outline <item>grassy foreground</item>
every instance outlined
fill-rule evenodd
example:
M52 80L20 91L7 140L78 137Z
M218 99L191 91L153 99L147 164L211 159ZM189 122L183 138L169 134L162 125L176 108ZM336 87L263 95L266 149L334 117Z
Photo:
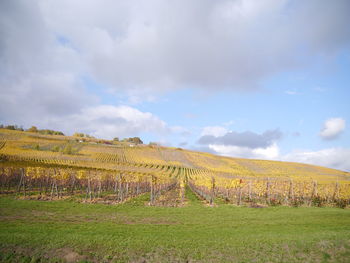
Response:
M183 207L150 207L146 205L149 196L145 195L118 206L94 204L82 204L71 201L41 201L17 200L12 197L0 197L0 262L7 262L345 262L350 262L350 209L302 207L295 208L287 207L249 208L222 204L216 207L209 207L202 203L188 188L186 192L187 205Z

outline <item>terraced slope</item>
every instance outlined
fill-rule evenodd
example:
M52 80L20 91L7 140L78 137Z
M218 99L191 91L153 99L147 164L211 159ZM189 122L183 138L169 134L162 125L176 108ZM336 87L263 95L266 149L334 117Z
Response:
M1 182L3 189L6 184L10 188L29 180L33 186L42 185L42 178L46 178L47 186L59 188L57 180L63 189L68 189L67 185L73 181L82 189L86 187L91 192L106 190L121 187L127 192L126 197L131 190L136 192L140 184L144 184L144 190L138 192L151 191L155 196L171 185L188 185L204 199L211 203L216 196L239 203L244 199L250 200L263 197L269 202L274 199L290 202L298 197L308 198L309 202L315 197L322 198L328 201L338 199L347 199L350 195L350 173L323 167L298 163L223 157L207 153L184 150L185 149L142 145L132 145L123 142L103 141L96 139L83 139L74 137L54 135L42 135L33 133L0 129L0 166L2 170Z

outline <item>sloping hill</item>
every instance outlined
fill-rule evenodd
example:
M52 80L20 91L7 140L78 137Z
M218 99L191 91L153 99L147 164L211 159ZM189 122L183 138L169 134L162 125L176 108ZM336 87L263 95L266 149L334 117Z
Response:
M169 166L182 167L192 169L206 170L219 176L232 177L276 177L283 178L316 179L320 181L345 181L350 180L350 173L333 169L311 165L298 163L274 161L223 157L207 153L190 151L178 148L173 148L157 146L137 145L132 145L123 142L103 141L102 142L96 139L88 139L84 141L77 137L50 135L42 135L33 133L0 129L0 153L3 164L7 162L48 164L59 165L66 165L80 167L90 167L104 169L118 169L118 167L123 165L132 166L142 165L143 166Z
M0 167L3 167L2 185L13 183L13 186L23 183L18 169L23 168L27 169L25 174L31 181L32 185L39 184L39 180L33 179L44 177L51 188L59 179L62 189L69 189L63 185L78 182L82 188L87 187L91 190L92 184L101 190L104 184L107 189L115 188L125 182L131 183L126 187L139 187L136 182L145 184L144 191L154 191L153 184L160 192L176 184L183 188L188 184L199 196L211 203L215 195L228 200L241 200L242 196L250 199L264 196L267 200L274 197L285 200L299 196L311 198L317 195L332 201L335 197L350 198L350 173L323 167L298 163L223 157L207 153L191 151L178 148L142 145L130 145L130 143L56 135L43 135L36 133L0 129ZM16 180L11 179L11 175L17 175ZM132 190L127 188L127 195ZM9 172L5 169L14 169Z

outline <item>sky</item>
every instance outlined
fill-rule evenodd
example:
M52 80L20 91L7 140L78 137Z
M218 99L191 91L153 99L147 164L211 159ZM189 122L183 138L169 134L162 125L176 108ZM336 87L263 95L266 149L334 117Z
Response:
M0 123L59 130L68 135L79 132L107 139L139 136L145 143L157 142L163 145L213 153L227 156L302 162L350 171L350 86L350 1L346 0L259 0L146 0L32 0L1 0L0 5Z

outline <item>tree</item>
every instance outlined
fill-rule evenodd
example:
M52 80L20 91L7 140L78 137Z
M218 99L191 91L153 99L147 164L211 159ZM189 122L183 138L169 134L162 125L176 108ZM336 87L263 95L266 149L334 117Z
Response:
M63 150L64 155L65 154L70 154L68 155L73 154L73 149L71 145L69 144L67 144Z
M53 147L52 150L54 152L59 152L60 151L60 147L57 145Z
M119 142L119 138L118 137L114 137L116 138L113 138L113 141Z
M138 137L130 137L132 138L128 138L128 142L130 142L136 144L143 144L143 141Z
M56 131L48 129L45 129L37 131L41 134L48 135L64 135L62 132L58 131Z
M4 128L11 130L16 130L16 129L15 125L8 125Z
M38 130L36 126L33 126L26 131L31 132L36 132L34 133L38 132Z
M64 136L64 133L60 131L54 131L54 133L52 134L56 135L60 135Z

